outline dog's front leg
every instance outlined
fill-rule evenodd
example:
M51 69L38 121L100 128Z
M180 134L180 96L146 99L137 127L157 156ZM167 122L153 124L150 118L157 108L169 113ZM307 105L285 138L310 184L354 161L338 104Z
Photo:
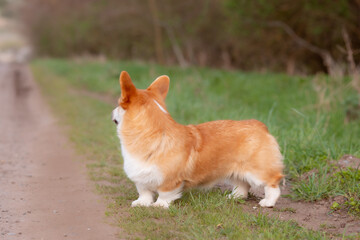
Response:
M171 184L162 186L158 189L158 193L159 195L157 201L152 205L158 207L168 208L171 202L181 197L182 193L183 185L183 183L181 182L177 184Z
M150 206L154 201L154 192L150 190L145 186L141 184L136 183L136 187L139 194L139 198L137 200L133 201L131 205L132 207L139 206Z

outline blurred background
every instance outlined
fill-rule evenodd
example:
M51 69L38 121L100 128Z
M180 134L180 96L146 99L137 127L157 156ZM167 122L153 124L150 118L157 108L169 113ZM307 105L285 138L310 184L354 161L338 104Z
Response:
M279 229L287 235L268 239L284 239L307 236L290 224L291 231L270 222L263 231L263 215L259 213L261 221L249 223L250 235L244 235L244 221L235 214L232 206L226 204L219 208L216 194L209 197L209 205L198 204L196 199L185 215L181 210L173 215L159 215L172 225L165 225L153 219L152 215L138 215L142 219L124 217L121 211L127 212L130 202L137 194L132 184L126 182L118 149L119 145L110 116L120 94L118 79L120 71L127 70L138 88L145 88L159 75L168 74L171 79L171 88L166 100L168 112L181 124L192 124L221 119L258 119L266 124L281 146L286 167L285 171L291 198L306 201L329 200L326 208L336 211L341 209L360 217L360 0L122 0L0 0L0 62L17 63L33 58L28 66L34 79L61 122L70 127L69 136L79 150L89 156L89 173L100 191L117 203L108 208L128 232L142 231L144 235L157 240L159 231L163 231L164 239L184 239L182 232L207 235L194 235L193 239L222 239L226 236L239 236L252 239L256 230L260 239L267 230L271 234ZM204 225L202 213L195 217L192 213L203 209L196 206L206 206L213 213L219 210L222 219L215 223L224 223L224 231ZM30 82L30 78L10 68L8 73L20 82ZM339 233L343 234L348 227L336 219ZM0 84L0 97L5 95L6 89ZM12 82L4 77L0 78L4 82ZM12 64L20 69L22 64Z
M360 58L360 0L275 0L269 1L259 0L255 1L235 0L108 0L15 0L9 1L1 0L1 6L11 3L12 7L8 7L4 14L18 19L24 26L23 30L38 56L71 57L80 55L116 59L150 61L162 64L188 66L192 65L231 69L285 72L289 74L310 74L321 72L332 74L346 74L351 64L359 62ZM349 50L353 59L353 63L349 62Z

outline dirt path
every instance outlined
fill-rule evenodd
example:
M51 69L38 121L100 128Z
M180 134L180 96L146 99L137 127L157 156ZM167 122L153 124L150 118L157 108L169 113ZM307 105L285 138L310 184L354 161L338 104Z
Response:
M0 239L55 239L115 239L117 229L105 223L104 213L105 209L100 197L93 193L92 184L88 181L85 167L69 144L64 135L59 129L55 120L50 113L26 67L18 65L1 64L0 69Z

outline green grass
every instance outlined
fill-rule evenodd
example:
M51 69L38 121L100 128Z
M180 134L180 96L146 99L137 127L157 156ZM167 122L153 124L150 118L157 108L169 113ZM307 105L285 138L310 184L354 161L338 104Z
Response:
M110 120L111 111L116 105L116 97L120 95L118 79L120 71L125 70L129 72L137 88L146 88L158 75L167 74L171 78L170 90L166 101L168 109L174 119L183 124L194 124L217 119L246 119L253 118L263 121L278 140L285 158L287 178L293 183L293 197L310 201L337 195L347 196L351 211L350 199L360 195L358 170L350 170L346 177L347 184L340 181L343 175L334 173L328 159L338 159L346 153L360 157L360 120L344 124L347 98L356 96L345 80L341 82L333 82L324 77L322 81L326 84L324 90L329 101L323 104L314 88L313 78L291 77L286 75L233 72L207 69L166 67L129 62L81 62L49 59L32 62L32 68L35 76L63 124L70 127L68 131L71 138L81 152L87 156L90 176L97 184L97 189L110 201L107 214L113 216L122 228L129 234L129 238L168 239L325 239L326 235L301 228L295 222L286 222L271 218L261 213L255 216L242 211L241 201L229 200L218 190L200 194L197 190L189 191L167 211L153 208L129 208L131 201L137 198L137 194L134 185L127 179L122 170L122 161L119 149L119 141L115 133L115 126ZM84 90L114 96L114 105L109 104L82 92ZM300 176L312 169L317 169L317 173L304 180L300 180ZM337 92L335 97L331 94L334 88Z

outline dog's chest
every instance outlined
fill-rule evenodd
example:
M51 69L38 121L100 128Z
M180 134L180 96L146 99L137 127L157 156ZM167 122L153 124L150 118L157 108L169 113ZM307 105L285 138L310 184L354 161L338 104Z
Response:
M145 185L150 188L156 188L163 183L163 175L160 170L157 166L153 164L149 164L131 155L126 149L122 143L121 148L124 161L124 170L127 175L131 180L137 184Z

